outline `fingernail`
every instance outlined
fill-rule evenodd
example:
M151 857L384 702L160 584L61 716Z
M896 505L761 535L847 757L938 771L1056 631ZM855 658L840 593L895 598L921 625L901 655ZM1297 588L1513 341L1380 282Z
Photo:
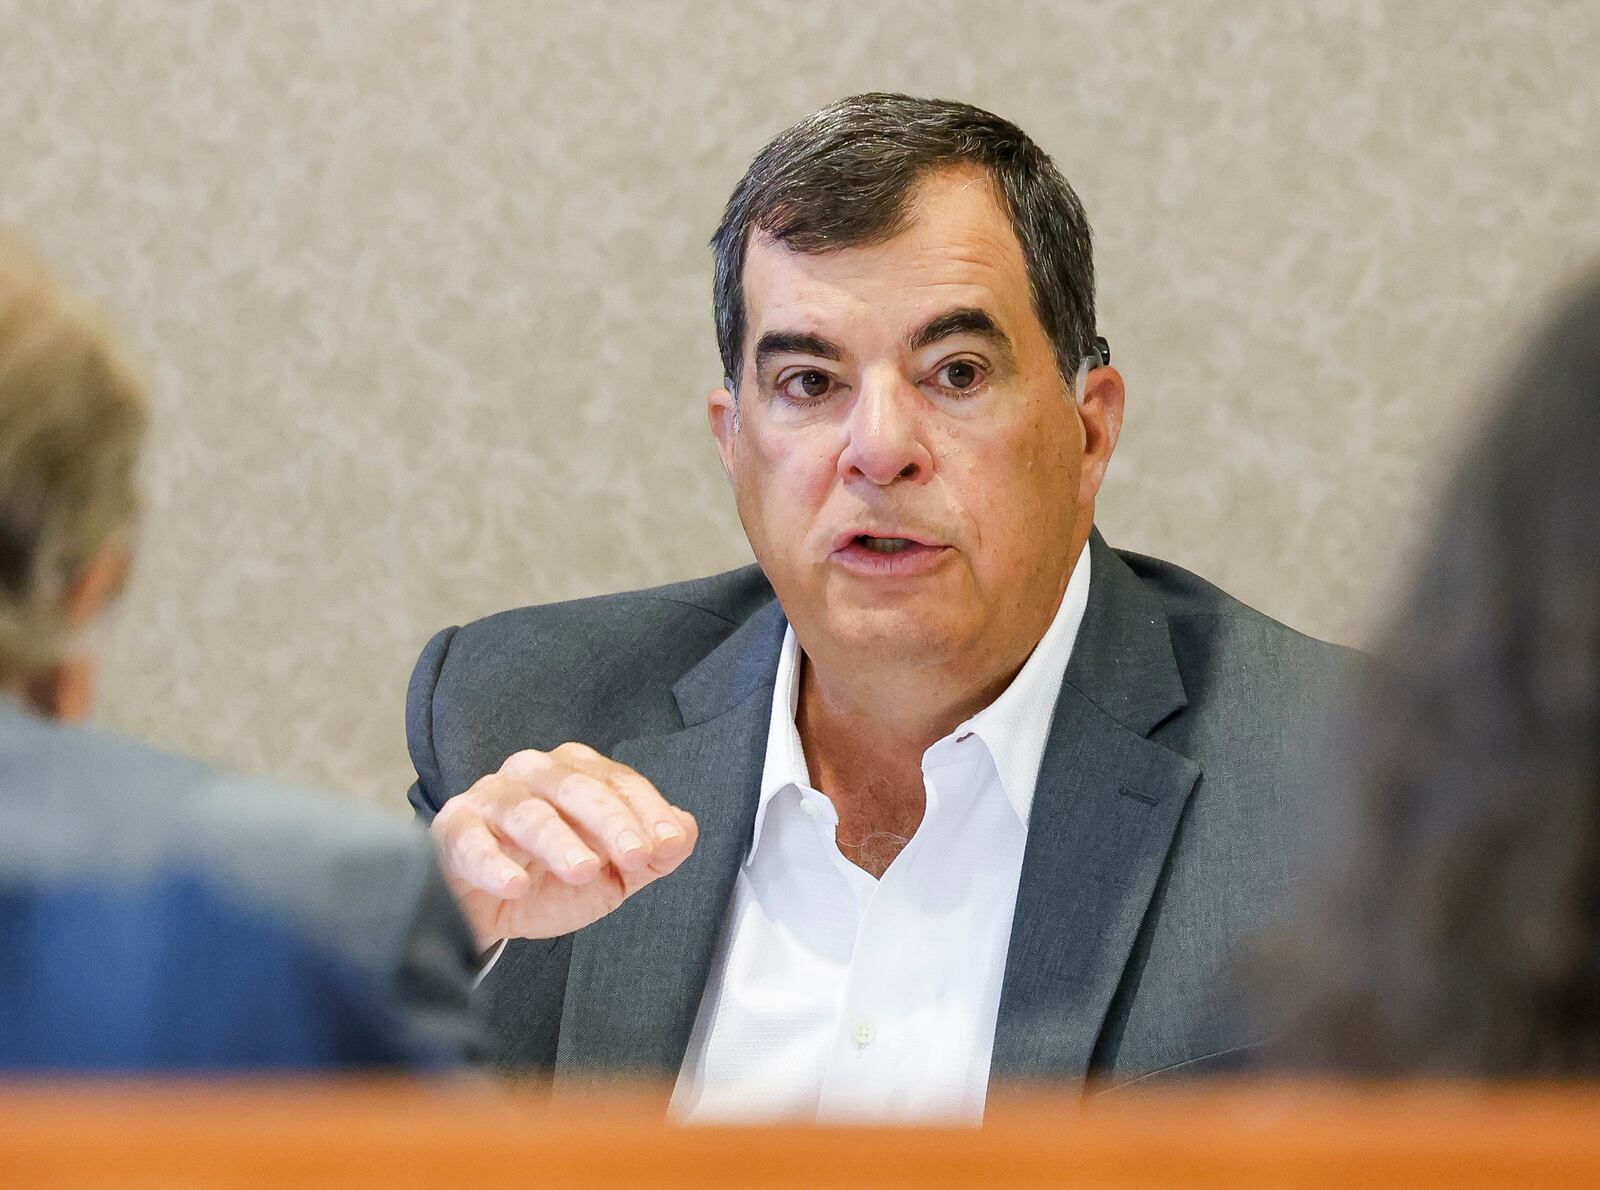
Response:
M621 833L617 839L617 845L622 854L626 855L644 849L644 843L641 837L630 829Z
M663 842L680 840L684 837L683 830L669 823L662 822L655 827L655 836L658 841Z
M581 847L573 847L565 854L564 858L569 869L576 869L591 861L593 857L587 850Z

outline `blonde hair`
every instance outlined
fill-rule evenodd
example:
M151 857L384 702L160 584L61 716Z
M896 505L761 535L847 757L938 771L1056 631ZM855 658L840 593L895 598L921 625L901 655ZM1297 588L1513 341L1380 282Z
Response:
M148 413L143 387L120 359L100 321L59 287L31 254L0 228L0 677L8 681L31 677L62 661L71 642L66 602L75 580L120 536L130 535L137 511L137 465Z

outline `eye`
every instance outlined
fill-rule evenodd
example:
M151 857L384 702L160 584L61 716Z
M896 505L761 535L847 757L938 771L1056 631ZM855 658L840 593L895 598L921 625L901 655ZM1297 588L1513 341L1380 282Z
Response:
M933 376L934 383L951 393L962 394L971 392L979 388L987 377L984 368L978 362L968 359L956 359L942 364L935 372Z
M832 388L833 380L827 373L817 369L802 369L780 379L779 392L784 398L799 404L814 403L828 396Z

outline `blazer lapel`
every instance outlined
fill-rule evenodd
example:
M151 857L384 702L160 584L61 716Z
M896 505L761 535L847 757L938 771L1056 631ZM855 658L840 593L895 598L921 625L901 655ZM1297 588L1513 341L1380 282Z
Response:
M1197 765L1148 738L1150 732L1186 704L1163 607L1096 531L1091 538L1093 587L1057 704L1034 798L1001 998L991 1068L992 1079L1081 1080L1085 1075L1186 804L1201 773Z
M695 853L677 871L627 900L619 909L574 936L556 1064L557 1081L571 1081L598 1072L674 1077L685 1053L733 886L751 837L768 730L775 672L785 621L776 601L755 614L673 688L685 726L674 733L622 742L611 754L651 780L668 800L694 814L701 830Z

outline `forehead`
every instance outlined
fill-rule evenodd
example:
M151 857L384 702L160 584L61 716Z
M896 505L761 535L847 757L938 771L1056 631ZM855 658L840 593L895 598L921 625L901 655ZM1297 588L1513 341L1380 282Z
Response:
M819 253L794 252L759 232L750 243L743 272L748 328L746 354L758 336L769 330L817 332L847 344L877 335L897 335L948 309L965 306L988 310L1015 336L1034 322L1027 271L1021 248L988 174L967 168L936 172L918 184L911 197L908 226L883 243Z

